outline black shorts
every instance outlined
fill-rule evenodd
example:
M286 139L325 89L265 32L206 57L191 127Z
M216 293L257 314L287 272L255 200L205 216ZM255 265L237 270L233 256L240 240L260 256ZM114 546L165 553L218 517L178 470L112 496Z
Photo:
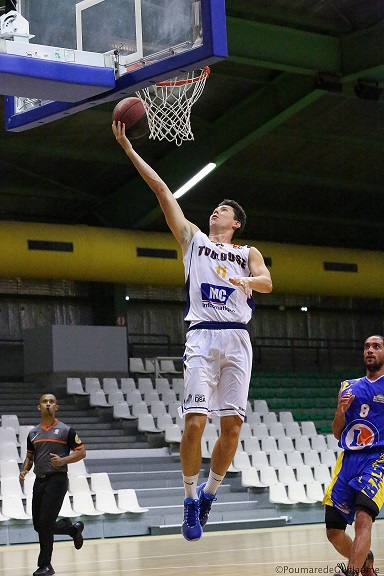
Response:
M325 521L327 529L333 529L346 530L347 523L342 515L338 511L336 507L332 506L326 505L325 510ZM372 519L373 523L379 513L379 509L375 502L368 497L362 493L358 493L355 504L356 506L356 510L362 510L368 514Z

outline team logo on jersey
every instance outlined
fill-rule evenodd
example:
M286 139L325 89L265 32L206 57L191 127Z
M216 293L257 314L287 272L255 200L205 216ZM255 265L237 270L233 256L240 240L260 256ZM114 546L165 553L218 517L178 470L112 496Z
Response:
M375 396L374 395L373 400L375 402L384 403L384 396L383 394L379 394Z
M343 448L350 450L360 450L366 448L370 448L379 438L379 433L377 429L373 424L362 419L355 420L349 424L347 428L343 432L341 440Z
M245 269L247 265L247 260L240 255L242 254L237 254L233 252L229 251L230 252L225 252L221 251L220 253L212 249L211 247L202 245L198 247L198 256L203 256L209 257L213 260L227 261L238 264L241 268ZM234 247L235 248L241 248L240 246ZM223 248L218 248L221 250Z
M202 283L201 288L202 298L203 302L207 302L216 305L226 305L229 298L235 289L233 288L222 286L217 286L206 283Z
M82 442L77 434L75 436L75 443L80 445L81 443L82 445Z
M351 383L348 381L343 381L341 384L341 391L342 391L346 390L350 385L351 387Z

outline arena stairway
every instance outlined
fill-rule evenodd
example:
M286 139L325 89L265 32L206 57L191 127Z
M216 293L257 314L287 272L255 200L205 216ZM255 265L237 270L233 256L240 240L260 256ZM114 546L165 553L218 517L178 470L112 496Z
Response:
M67 396L64 390L55 390L59 406L58 418L75 429L86 447L87 451L105 449L145 448L149 446L146 436L138 433L136 426L132 425L131 430L123 429L119 423L104 419L97 409L80 407L72 397ZM22 382L1 382L0 387L0 414L17 414L20 425L34 425L39 423L40 417L37 406L40 395L47 392L46 388L36 387L34 383Z

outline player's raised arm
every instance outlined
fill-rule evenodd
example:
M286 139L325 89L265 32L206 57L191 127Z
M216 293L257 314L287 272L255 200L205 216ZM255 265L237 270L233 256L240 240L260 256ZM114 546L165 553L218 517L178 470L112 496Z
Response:
M132 162L139 173L155 194L166 219L168 225L174 236L182 248L183 253L185 253L192 238L198 228L185 218L180 206L166 184L154 170L147 164L133 148L131 143L125 135L125 128L124 124L113 122L112 129L116 139L122 147Z

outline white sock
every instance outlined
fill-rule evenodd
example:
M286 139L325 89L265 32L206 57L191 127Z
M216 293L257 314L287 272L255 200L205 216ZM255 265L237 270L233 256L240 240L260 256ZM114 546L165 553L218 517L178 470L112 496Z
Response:
M183 479L185 492L185 498L190 498L197 499L198 497L197 493L198 481L198 473L197 475L191 476L187 476L183 475Z
M204 488L205 493L214 495L216 492L224 477L214 473L211 468L210 470L208 479Z

